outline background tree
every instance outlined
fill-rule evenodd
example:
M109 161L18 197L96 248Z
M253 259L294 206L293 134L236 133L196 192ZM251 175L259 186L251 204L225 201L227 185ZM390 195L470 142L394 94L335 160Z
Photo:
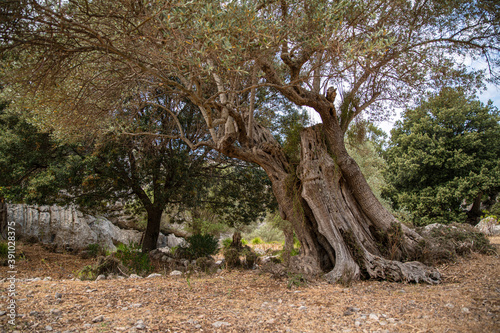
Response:
M58 193L60 184L57 184L55 176L60 168L64 167L67 162L66 158L72 149L70 145L65 146L53 138L50 133L40 131L23 116L7 108L7 102L0 106L0 158L0 196L9 202L44 203L44 199Z
M492 105L491 100L486 106L473 97L468 96L461 90L445 88L437 94L430 94L427 98L420 101L416 108L406 110L391 132L390 145L386 153L387 165L386 177L390 186L384 195L392 200L396 209L404 207L412 213L414 225L422 225L436 223L469 222L474 225L481 214L480 205L484 198L495 197L500 186L500 115L497 108Z
M390 202L382 198L382 191L387 185L384 175L384 171L387 167L386 162L382 156L386 148L388 135L384 131L368 121L364 120L360 120L352 123L346 134L346 147L349 153L355 160L359 166L369 185L377 199L382 203L384 207L392 210L392 206Z
M76 0L60 3L26 0L26 6L7 10L8 18L0 27L5 52L16 60L7 61L10 89L20 96L18 105L35 110L42 121L65 125L58 130L71 131L71 125L85 127L92 120L93 127L105 126L107 118L130 102L121 98L123 92L134 91L139 83L149 85L148 92L160 87L190 100L203 116L210 135L204 142L192 143L179 128L178 137L192 148L206 145L228 156L257 164L263 168L269 177L283 217L291 222L301 243L301 257L291 263L302 267L305 272L327 272L328 281L357 279L363 276L382 279L435 282L440 279L437 271L414 262L401 262L415 257L421 237L401 224L375 197L356 163L346 150L344 136L351 122L364 113L378 119L384 115L377 106L389 100L404 101L425 91L446 84L476 86L482 78L456 63L460 55L485 56L493 70L498 58L499 33L498 4L488 1L319 1L284 0L271 2L194 0L187 3L128 1L117 2ZM255 117L260 111L254 103L258 87L265 87L278 93L291 103L312 108L321 118L323 124L302 130L300 164L291 163L271 131ZM383 258L385 242L378 236L401 227L402 233L398 255L392 258Z
M0 120L3 130L0 136L0 193L10 202L24 202L34 204L74 204L91 212L103 212L110 203L138 200L141 211L145 211L147 219L142 245L144 252L156 248L162 214L168 206L174 206L180 211L208 208L226 225L248 224L265 214L267 207L273 202L266 174L256 167L217 156L207 148L193 152L183 141L169 138L171 119L160 111L159 106L146 108L132 115L127 109L117 116L127 125L128 135L111 132L98 136L90 136L71 143L58 141L50 133L44 132L10 110L1 111ZM183 129L192 142L203 137L203 121L196 112L182 112ZM162 97L160 103L174 105L166 97ZM184 108L193 107L188 103L182 103Z

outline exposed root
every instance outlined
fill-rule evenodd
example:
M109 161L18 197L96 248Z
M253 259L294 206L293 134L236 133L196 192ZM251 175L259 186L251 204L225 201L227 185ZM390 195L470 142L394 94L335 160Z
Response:
M399 282L410 282L419 283L438 284L441 280L441 276L437 269L425 265L420 262L414 261L405 263L398 261L389 260L367 253L365 260L365 268L371 279L378 279Z
M333 270L326 274L325 273L325 277L328 282L333 284L337 282L344 285L350 285L352 281L360 280L360 269L358 265L353 261L345 261L345 260L340 263L336 264Z

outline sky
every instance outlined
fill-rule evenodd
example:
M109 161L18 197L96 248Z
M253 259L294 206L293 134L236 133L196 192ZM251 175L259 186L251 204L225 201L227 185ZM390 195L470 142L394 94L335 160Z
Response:
M479 100L485 105L489 100L493 101L493 105L500 109L500 87L490 84L486 84L486 90L482 93L478 95ZM399 110L394 118L390 121L386 121L378 123L377 126L383 129L386 133L390 134L390 131L393 127L395 122L399 119L399 115L402 110Z

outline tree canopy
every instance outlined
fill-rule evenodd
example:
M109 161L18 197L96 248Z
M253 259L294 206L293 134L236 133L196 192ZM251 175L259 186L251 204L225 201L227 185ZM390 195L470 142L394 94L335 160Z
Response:
M59 191L58 183L56 177L60 171L69 167L67 156L71 150L71 145L65 146L53 138L49 132L41 132L22 115L5 108L8 104L4 102L0 107L0 126L2 130L0 134L0 196L11 202L45 203Z
M377 200L356 163L346 150L344 136L351 122L358 117L382 118L387 114L382 106L389 101L404 102L429 90L448 85L476 88L480 86L485 73L469 72L461 61L466 57L484 57L489 65L489 78L498 82L499 5L492 1L439 0L431 1L355 1L291 0L269 1L223 1L195 0L187 2L124 0L120 2L73 0L67 2L24 0L7 5L1 14L7 18L0 25L4 80L9 83L7 93L13 96L17 108L30 110L39 121L56 127L57 132L75 133L75 128L99 130L113 125L116 112L123 109L141 109L146 105L156 105L157 90L165 91L176 103L163 107L163 112L179 118L183 99L189 100L202 116L209 134L205 140L193 143L179 125L168 135L182 140L191 148L208 146L223 154L260 165L269 176L282 216L291 222L301 243L301 257L290 263L310 272L326 271L328 281L357 279L362 276L434 283L439 279L439 273L418 263L401 261L414 259L420 239L416 233L402 225L403 238L395 255L387 259L379 236L401 224ZM271 90L296 106L309 106L320 116L322 124L301 130L299 160L293 160L259 116L264 110L255 103L259 90Z
M193 152L182 140L161 136L169 131L170 126L176 126L168 115L159 115L159 107L149 107L131 115L128 109L117 115L124 127L136 133L127 135L110 131L97 137L89 136L81 137L78 141L66 142L56 139L48 132L44 132L11 110L2 110L0 120L3 130L0 134L0 194L10 201L44 204L76 204L82 209L98 212L105 211L109 203L137 201L147 216L146 232L144 239L153 238L143 250L155 247L162 213L167 206L175 206L177 210L183 211L198 208L207 207L220 215L220 220L229 225L248 224L264 214L273 201L270 192L266 175L256 167L219 156L207 148ZM194 142L206 135L199 114L185 111L180 121L186 134ZM160 103L168 102L168 98L164 95ZM184 103L185 109L193 106L189 103Z
M420 101L416 108L406 110L391 132L391 142L386 154L387 164L386 178L390 186L385 195L391 199L396 208L406 208L413 214L413 224L420 225L439 223L465 222L467 209L477 215L482 198L497 194L500 186L500 114L497 108L492 105L491 101L485 105L473 97L466 95L463 91L445 88L437 94L430 94L427 98Z

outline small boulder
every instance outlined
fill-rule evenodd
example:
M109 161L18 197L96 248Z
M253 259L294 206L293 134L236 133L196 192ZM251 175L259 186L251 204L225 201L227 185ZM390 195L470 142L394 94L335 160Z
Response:
M157 273L152 273L154 274L150 274L149 276L146 277L149 278L162 277L162 275Z

